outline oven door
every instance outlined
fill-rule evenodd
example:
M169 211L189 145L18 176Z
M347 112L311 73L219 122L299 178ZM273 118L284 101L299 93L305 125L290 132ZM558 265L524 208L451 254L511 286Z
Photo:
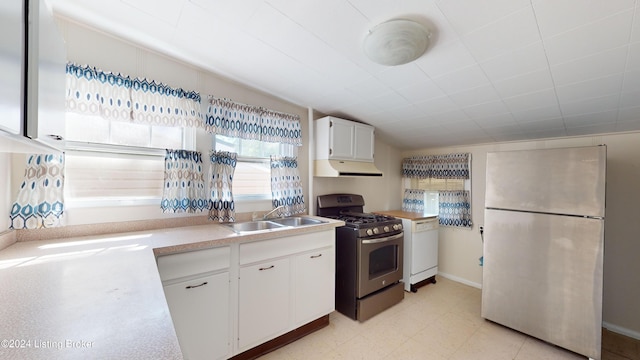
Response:
M404 232L398 234L377 238L358 238L358 262L359 266L358 271L357 297L360 298L393 284L402 279L403 275L403 246Z

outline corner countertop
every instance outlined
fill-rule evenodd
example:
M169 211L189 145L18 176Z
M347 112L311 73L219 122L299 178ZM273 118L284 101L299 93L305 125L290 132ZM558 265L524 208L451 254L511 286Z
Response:
M437 217L437 214L426 214L419 212L411 212L400 210L389 210L387 211L373 211L377 214L390 216L404 219L415 220L419 220Z
M17 242L0 252L0 317L2 324L0 331L0 358L5 359L117 359L182 359L181 353L164 294L156 263L157 256L230 244L263 240L331 229L345 224L340 221L326 219L327 223L238 236L227 226L216 224L54 240Z

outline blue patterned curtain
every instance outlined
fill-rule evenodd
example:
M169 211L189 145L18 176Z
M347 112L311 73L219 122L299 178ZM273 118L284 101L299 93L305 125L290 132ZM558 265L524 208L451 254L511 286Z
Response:
M210 169L209 180L210 194L209 219L221 222L231 222L235 221L235 205L232 192L232 186L233 178L237 161L237 154L225 151L210 151Z
M259 107L237 103L230 100L210 97L205 119L204 129L208 132L237 138L289 144L297 146L302 146L302 135L299 116L277 112Z
M201 153L195 151L181 150L171 150L167 149L165 157L164 184L163 198L161 202L161 208L164 213L188 213L203 212L208 206L204 177L202 157Z
M61 226L61 222L64 210L63 190L64 182L64 154L34 154L28 156L24 180L20 188L16 201L12 206L10 213L10 229L31 229L48 228Z
M108 120L127 121L152 125L183 127L202 127L201 98L199 93L171 87L165 84L138 78L133 79L128 76L107 72L87 65L81 66L68 62L66 69L66 111L103 117Z
M402 209L403 211L423 213L425 205L424 198L425 190L417 189L405 189L404 193Z
M471 211L469 191L463 190L458 191L439 191L439 223L441 226L464 227L471 228L473 224L471 220Z
M461 153L459 154L433 155L412 157L404 159L402 165L402 172L404 177L424 179L428 178L445 179L469 179L470 170L469 169L469 163L470 153Z
M285 216L290 216L295 214L304 213L306 210L301 179L299 173L297 157L281 157L271 156L270 162L271 172L272 205L274 209L280 206L284 207L280 213Z

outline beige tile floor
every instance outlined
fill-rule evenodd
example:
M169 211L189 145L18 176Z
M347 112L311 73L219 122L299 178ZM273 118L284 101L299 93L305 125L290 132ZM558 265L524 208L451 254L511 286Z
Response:
M439 277L437 284L420 288L417 293L406 293L402 302L367 321L362 323L354 321L336 312L330 314L330 325L297 341L264 356L260 360L321 360L341 359L394 360L436 360L449 359L498 360L502 359L519 360L549 360L584 359L586 358L485 320L480 317L481 290Z

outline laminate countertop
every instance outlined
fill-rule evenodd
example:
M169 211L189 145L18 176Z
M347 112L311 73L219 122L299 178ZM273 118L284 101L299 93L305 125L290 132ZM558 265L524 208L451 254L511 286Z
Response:
M390 216L404 219L415 220L420 220L430 218L437 217L437 214L426 214L419 212L411 212L400 210L388 210L386 211L374 211L374 213L382 215Z
M183 359L165 298L156 262L157 256L243 242L249 242L324 230L344 225L341 221L325 219L328 223L273 231L239 235L226 226L215 224L76 238L18 242L0 251L0 359Z

